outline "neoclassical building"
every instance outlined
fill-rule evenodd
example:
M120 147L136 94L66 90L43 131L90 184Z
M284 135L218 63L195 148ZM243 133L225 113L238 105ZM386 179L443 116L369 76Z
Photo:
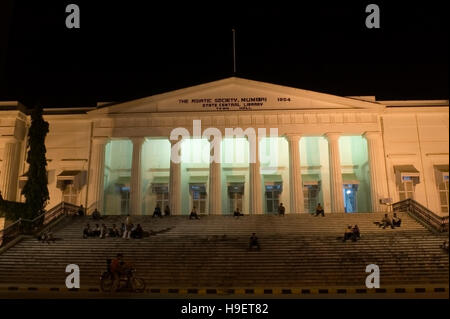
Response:
M375 212L388 210L386 202L412 198L438 214L447 215L449 202L449 100L378 101L375 97L343 97L232 77L217 81L123 103L101 103L95 108L44 109L45 118L50 124L50 131L46 139L50 198L49 208L63 201L85 206L90 213L96 207L104 214L152 214L156 205L169 206L173 215L188 214L194 205L201 214L229 214L238 206L244 214L262 214L275 212L279 203L283 203L287 213L311 213L319 202L330 213ZM30 118L18 102L0 102L0 189L5 199L23 201L20 192L26 180L26 139ZM185 135L182 140L171 140L170 136L182 131ZM204 134L212 131L221 134L221 140ZM243 133L256 133L256 142ZM209 163L212 152L220 160ZM181 161L173 161L174 155L180 156ZM213 141L218 144L210 151Z

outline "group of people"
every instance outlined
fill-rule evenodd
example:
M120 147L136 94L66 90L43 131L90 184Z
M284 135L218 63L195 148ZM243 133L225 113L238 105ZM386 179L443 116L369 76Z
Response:
M346 240L351 240L354 242L355 242L360 239L361 236L359 227L357 226L359 225L353 225L355 226L348 225L346 229L345 229L343 241L344 242L348 241Z
M383 227L384 230L386 227L390 227L393 229L396 227L400 227L401 225L402 220L398 217L396 213L394 213L392 219L387 215L389 214L385 214L381 222L373 222L380 227Z
M161 209L159 205L159 203L155 208L155 209L153 213L152 217L158 217L162 218L163 217ZM170 216L170 208L167 204L164 210L164 216Z
M108 228L104 223L100 228L99 224L94 224L96 225L92 229L88 223L83 230L83 238L96 237L103 239L107 237L112 237L128 239L132 238L137 239L143 239L141 238L146 237L150 234L144 231L141 225L137 224L136 226L132 224L130 219L127 218L126 222L121 224L120 228L117 228L116 224L113 224L111 228Z

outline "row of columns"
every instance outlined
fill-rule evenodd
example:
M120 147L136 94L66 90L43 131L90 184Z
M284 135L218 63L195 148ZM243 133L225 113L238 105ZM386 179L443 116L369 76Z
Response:
M366 132L363 136L367 139L371 189L372 212L384 211L384 207L378 203L380 199L387 197L387 183L385 174L384 159L382 144L381 132ZM303 188L299 148L300 134L285 134L289 147L290 197L291 213L304 213ZM342 192L343 182L340 160L339 141L340 133L326 133L325 137L328 142L331 203L331 212L345 212ZM98 210L103 211L105 147L108 141L106 138L94 138L92 156L93 163L91 172L93 192L93 198L89 201L91 206L94 205ZM131 138L133 145L130 198L132 214L141 214L141 176L142 146L145 140L143 137ZM221 203L221 164L214 161L210 164L209 181L209 208L210 214L222 214ZM250 214L263 214L262 203L261 179L259 155L255 162L249 164L250 178ZM181 200L181 164L171 160L170 165L169 192L169 203L172 214L177 215L182 213ZM256 140L255 154L259 154L259 139ZM178 141L171 141L172 146ZM221 158L219 153L215 158ZM220 152L220 147L215 150ZM13 151L10 149L8 154Z

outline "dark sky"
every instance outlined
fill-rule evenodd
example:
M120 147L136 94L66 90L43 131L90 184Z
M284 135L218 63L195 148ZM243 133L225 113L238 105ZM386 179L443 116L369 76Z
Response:
M236 28L237 60L237 76L245 78L340 95L375 95L380 99L448 99L448 15L445 3L429 1L418 4L408 1L313 1L309 4L300 1L285 3L276 0L266 4L258 2L244 5L237 1L199 3L166 1L162 5L151 1L122 1L118 2L93 0L49 1L21 1L3 0L0 10L1 44L1 72L0 100L12 99L31 104L37 101L46 105L62 106L91 105L98 101L121 101L150 95L232 76L232 28ZM79 4L81 11L81 29L67 29L65 25L65 6L70 3ZM370 3L378 4L381 10L381 29L367 29L365 25L365 6Z

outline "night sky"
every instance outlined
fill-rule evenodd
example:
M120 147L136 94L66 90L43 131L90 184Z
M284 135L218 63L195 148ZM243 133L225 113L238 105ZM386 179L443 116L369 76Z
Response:
M273 1L267 4L260 2L244 5L237 1L195 3L165 1L163 5L148 1L125 1L121 2L84 0L60 1L22 1L2 0L0 6L0 100L18 100L28 105L35 103L58 107L95 105L96 101L122 101L151 95L233 76L232 53L232 28L236 28L237 76L249 79L339 95L375 95L379 99L448 99L448 14L444 3L428 1L418 4L408 1L338 1L288 2ZM79 4L81 12L81 29L67 29L65 25L65 6L70 3ZM381 29L367 29L365 25L365 6L371 3L378 4L381 11Z

